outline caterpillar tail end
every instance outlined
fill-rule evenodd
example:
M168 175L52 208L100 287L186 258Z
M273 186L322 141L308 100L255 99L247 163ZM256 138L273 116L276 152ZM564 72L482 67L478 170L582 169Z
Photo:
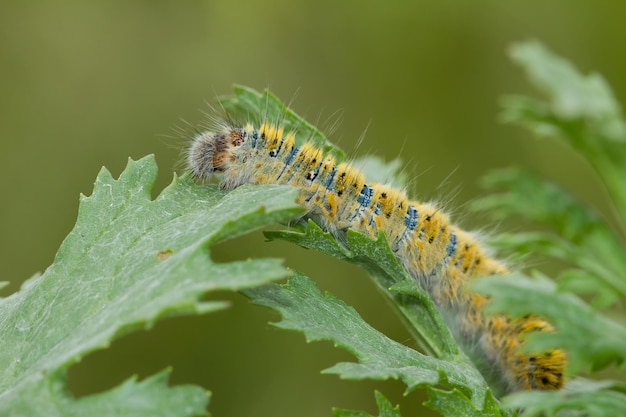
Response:
M519 355L514 366L518 371L515 383L517 390L557 390L561 389L564 383L564 371L566 364L566 356L564 351L559 349L554 349L543 352L537 355Z

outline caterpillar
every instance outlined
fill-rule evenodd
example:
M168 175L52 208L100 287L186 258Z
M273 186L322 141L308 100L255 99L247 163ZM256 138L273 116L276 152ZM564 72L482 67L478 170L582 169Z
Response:
M557 390L563 386L566 357L562 350L555 349L534 353L524 353L521 348L525 334L537 331L550 331L554 329L546 320L530 315L516 319L501 315L488 315L483 312L487 299L483 296L468 290L464 284L475 277L509 272L503 263L490 257L471 234L456 226L435 206L409 200L404 193L389 186L367 182L362 174L347 163L340 163L310 142L297 146L295 135L272 123L264 122L256 128L250 124L243 127L226 126L215 132L207 131L195 136L187 151L188 168L196 179L207 179L217 172L221 172L221 186L228 191L244 184L285 184L299 188L297 202L321 227L337 236L349 228L376 239L379 229L383 232L393 252L406 271L419 282L443 312L452 313L458 334L465 339L471 340L494 367L506 392L525 390Z

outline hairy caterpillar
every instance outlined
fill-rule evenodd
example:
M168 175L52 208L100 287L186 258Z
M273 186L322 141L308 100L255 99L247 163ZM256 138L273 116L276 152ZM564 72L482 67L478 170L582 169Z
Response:
M485 315L482 310L488 299L466 289L463 284L475 276L507 273L506 266L489 257L470 234L451 224L447 217L435 207L409 200L404 193L384 185L367 183L362 174L346 163L337 163L334 158L310 143L296 146L295 136L270 123L263 123L258 129L250 125L239 127L226 126L220 131L197 134L188 150L188 167L196 178L205 179L220 171L222 188L232 189L244 184L287 184L297 187L300 191L297 202L323 227L337 235L349 228L375 238L379 229L383 231L392 250L405 269L429 293L441 310L453 316L460 335L474 342L488 361L494 365L507 391L532 389L553 390L562 388L566 358L563 351L557 349L531 354L522 352L523 335L530 332L552 330L552 326L540 318L529 316L514 320L502 315Z

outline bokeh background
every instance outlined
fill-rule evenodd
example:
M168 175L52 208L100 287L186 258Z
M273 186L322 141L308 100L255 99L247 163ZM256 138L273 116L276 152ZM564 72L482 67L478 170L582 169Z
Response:
M574 154L556 142L531 140L528 131L498 123L499 99L505 93L532 93L520 70L512 65L505 52L512 42L536 38L586 71L599 71L609 80L621 102L626 98L625 2L561 0L547 2L466 0L394 1L251 1L92 1L37 2L5 1L0 3L0 279L12 282L0 295L9 295L25 279L50 264L59 245L76 220L79 193L90 194L96 174L104 165L117 177L128 159L154 153L160 168L157 190L170 182L186 139L176 131L201 124L216 95L228 94L234 82L260 89L267 87L314 123L332 131L330 137L352 155L376 154L388 159L402 157L414 179L410 189L416 197L441 200L464 226L492 228L485 217L467 214L465 204L481 194L477 180L488 170L517 163L551 177L604 210L607 198L592 171ZM90 355L69 371L70 391L79 396L109 388L134 374L144 377L172 365L172 383L196 383L214 392L210 410L217 416L253 415L310 416L330 415L332 407L363 409L375 414L373 390L378 389L401 406L404 416L424 415L419 392L402 398L403 385L396 382L350 382L318 371L351 356L325 343L306 344L302 335L276 330L267 324L278 317L237 294L219 294L233 303L233 309L205 316L170 319L114 342L110 349ZM220 261L257 256L278 256L357 308L371 324L403 343L414 344L361 270L280 242L265 243L260 232L214 248L211 256ZM366 129L367 133L359 147L357 141Z

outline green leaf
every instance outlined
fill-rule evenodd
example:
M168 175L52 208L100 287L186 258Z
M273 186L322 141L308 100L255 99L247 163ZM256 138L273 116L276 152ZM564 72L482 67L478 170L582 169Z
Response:
M288 283L280 286L272 285L243 291L256 303L267 306L279 311L283 318L281 322L274 324L278 327L303 332L309 341L328 340L353 354L359 363L338 363L323 372L337 374L346 379L400 379L407 387L407 393L420 386L430 386L437 385L456 390L458 396L464 400L458 402L461 414L444 413L449 416L464 415L499 416L499 411L491 407L484 408L486 404L492 404L493 399L480 374L464 355L450 355L444 360L424 355L406 346L392 340L365 323L355 310L330 294L322 295L313 282L303 275L295 274Z
M514 45L510 51L511 58L525 69L530 80L536 87L547 95L550 99L548 106L550 112L559 119L567 121L579 120L588 125L590 130L600 133L606 139L624 143L626 139L626 125L622 119L621 108L608 84L601 75L594 73L587 76L581 75L570 62L553 54L538 42L527 42Z
M401 417L399 406L393 407L391 403L383 394L378 391L375 391L375 394L377 406L380 413L378 417ZM341 409L333 409L333 417L374 417L369 414L365 412L361 411L357 411Z
M503 191L481 198L473 204L473 209L486 211L496 219L503 219L518 215L536 224L549 227L555 233L534 232L503 234L492 240L497 246L523 253L530 253L546 255L568 261L581 268L578 278L583 274L588 275L584 281L579 280L568 288L581 293L593 293L599 297L594 304L598 306L606 306L620 297L626 295L626 265L625 248L619 239L594 211L561 187L526 171L516 168L496 170L483 178L483 186L490 191Z
M514 167L496 170L483 177L481 184L484 188L492 192L501 192L482 198L472 205L477 209L489 211L492 216L498 219L503 219L513 215L522 216L531 221L549 226L566 239L576 243L583 242L589 233L600 231L604 233L610 233L596 212L592 210L561 187L538 176L526 170Z
M131 380L107 392L76 399L63 389L67 369L89 353L109 346L113 340L133 330L152 327L157 320L167 316L204 313L226 307L222 301L201 301L202 296L209 291L248 288L289 276L278 260L260 259L217 264L210 260L208 249L209 245L259 228L270 223L287 220L301 212L294 204L296 191L288 187L242 187L227 195L215 187L196 185L188 175L176 179L152 201L150 195L156 176L156 164L151 156L137 161L130 161L117 181L104 168L98 175L92 196L81 198L77 224L60 247L52 265L43 273L25 282L20 291L0 301L0 415L39 416L93 415L93 409L100 407L98 415L132 416L143 415L182 416L203 415L208 398L203 388L190 386L173 388L166 387L166 374L160 374L139 383ZM158 412L154 410L157 404L164 404Z
M622 383L611 381L595 381L580 378L569 383L566 390L551 392L528 391L516 393L504 398L503 405L512 410L523 410L523 417L579 416L610 417L626 415L626 386Z
M558 292L556 286L552 281L538 273L532 279L520 273L514 273L510 275L485 278L473 283L471 288L492 296L487 312L504 312L517 318L530 312L549 319L557 331L549 333L533 333L528 335L528 340L524 347L528 350L542 350L558 347L565 349L568 357L568 373L573 374L583 369L588 371L601 369L612 363L623 364L626 357L626 327L602 315L590 307L579 298L569 293Z
M443 415L448 416L482 417L487 415L492 416L502 416L496 401L490 393L485 398L483 406L479 409L472 407L468 404L468 399L459 390L446 391L438 389L432 387L428 387L429 400L424 404Z
M42 416L50 416L57 415L81 417L86 416L108 416L160 417L186 415L205 415L204 411L208 402L209 394L198 387L189 385L172 387L167 386L169 371L163 371L140 382L136 383L136 377L131 378L107 392L88 396L77 401L64 392L64 378L59 375L56 379L50 378L49 385L42 385L33 397L18 404L10 411L10 415L23 416L31 415ZM48 397L49 400L56 399L58 403L52 403L34 400L40 396Z
M584 270L580 269L568 269L561 272L558 277L558 284L559 291L566 292L570 292L580 294L593 294L591 301L591 306L596 309L604 309L614 304L619 301L620 297L614 290L614 288L601 281L590 279L590 274Z
M333 155L338 162L345 160L346 155L340 148L330 142L321 131L298 115L267 89L261 93L249 87L235 85L234 94L228 96L220 97L219 102L229 117L241 123L253 123L257 125L263 122L275 123L281 126L287 131L292 131L296 136L297 145L307 142L311 142L329 154Z
M525 69L530 79L548 98L548 103L525 97L510 97L504 101L505 108L504 119L524 124L540 135L554 135L564 140L590 162L602 179L616 206L615 214L620 219L622 231L626 231L626 124L622 118L621 109L608 85L601 76L594 74L583 76L567 61L551 53L538 42L528 42L516 45L511 50L511 57Z

